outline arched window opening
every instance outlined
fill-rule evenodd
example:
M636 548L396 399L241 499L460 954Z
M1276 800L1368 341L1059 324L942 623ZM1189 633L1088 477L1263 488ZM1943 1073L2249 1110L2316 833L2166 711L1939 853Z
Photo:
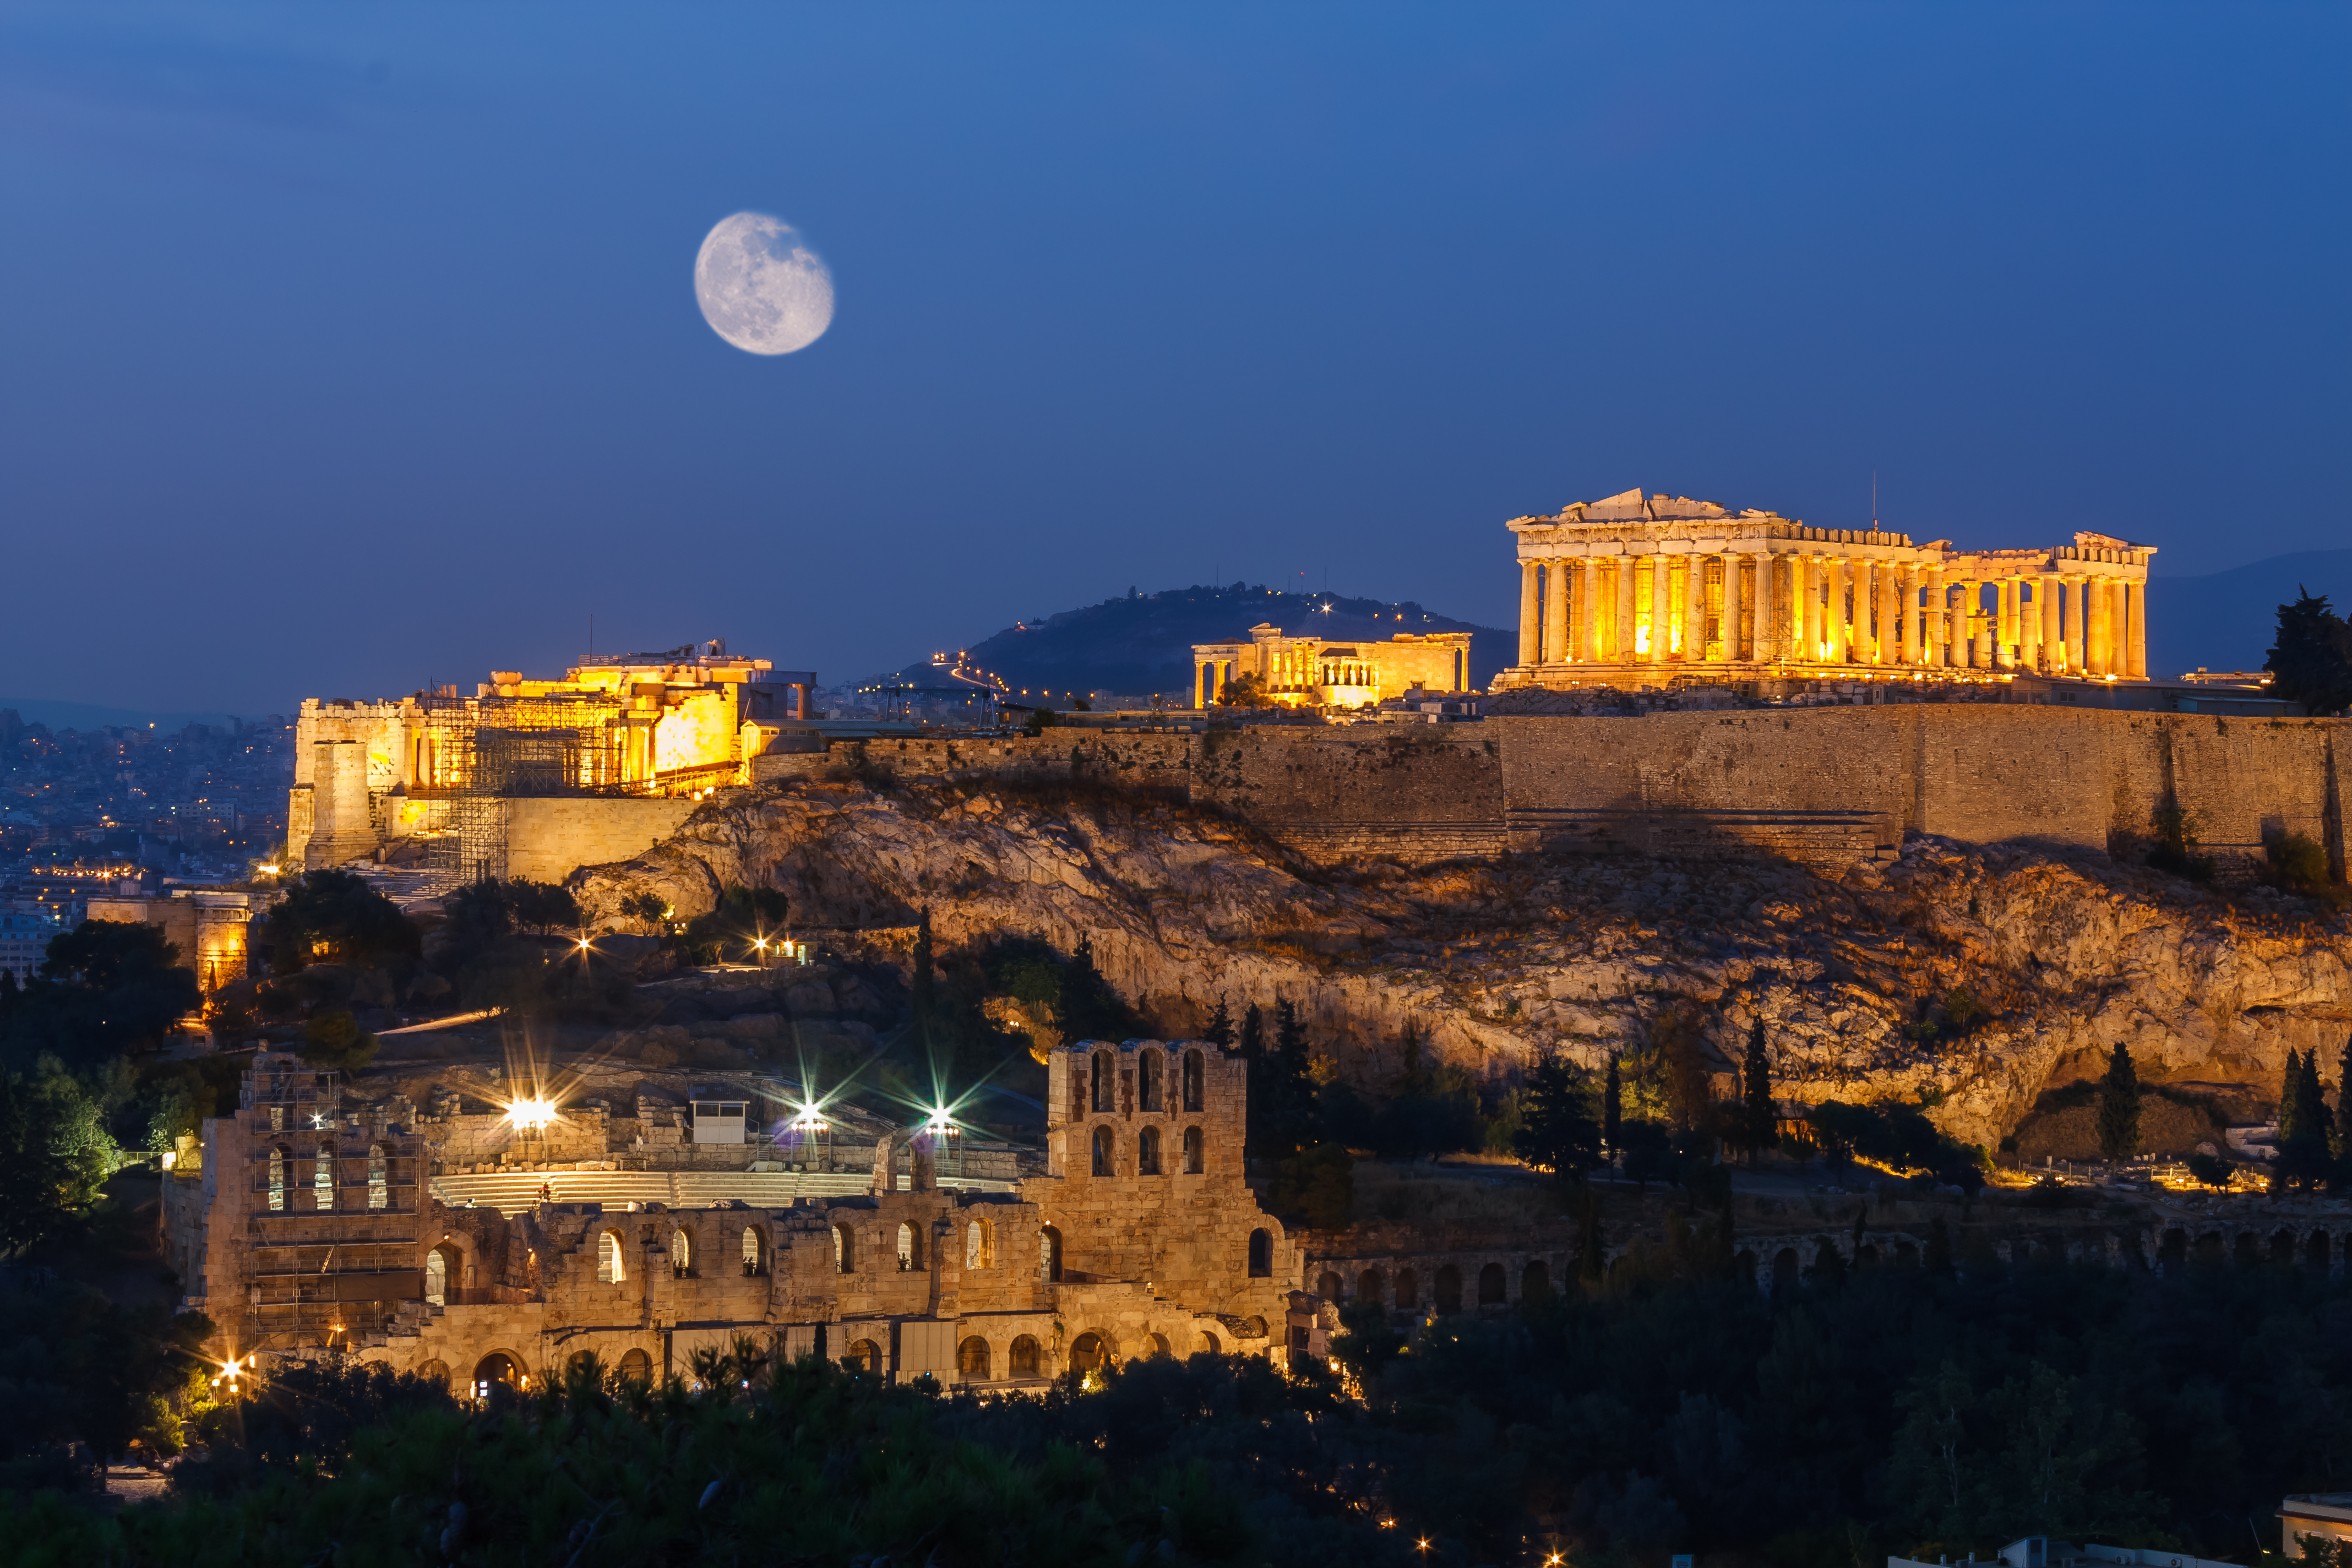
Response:
M1114 1097L1116 1074L1114 1058L1108 1051L1097 1051L1091 1058L1091 1102L1093 1110L1097 1113L1109 1113L1115 1110Z
M386 1157L382 1144L372 1144L368 1155L368 1207L373 1211L388 1208L388 1175Z
M1336 1303L1341 1300L1342 1287L1340 1278L1336 1272L1326 1270L1319 1274L1317 1279L1315 1294L1326 1301Z
M1523 1270L1520 1292L1522 1303L1536 1304L1549 1300L1551 1293L1548 1267L1544 1260L1529 1260Z
M1270 1232L1264 1228L1256 1228L1250 1233L1248 1240L1247 1261L1247 1275L1252 1278L1270 1278L1272 1274L1272 1240Z
M682 1226L673 1233L670 1248L674 1278L687 1278L693 1272L695 1261L692 1233Z
M1160 1137L1159 1128L1146 1127L1139 1132L1138 1147L1138 1170L1139 1174L1155 1176L1160 1174Z
M1254 1315L1243 1321L1242 1337L1254 1340L1262 1340L1268 1338L1268 1330L1265 1319Z
M1014 1379L1034 1379L1042 1375L1042 1350L1039 1341L1031 1335L1024 1334L1013 1339L1009 1350L1009 1375Z
M608 1230L601 1233L599 1239L597 1277L600 1282L619 1283L625 1281L625 1276L622 1241L618 1233Z
M1091 1173L1097 1177L1108 1177L1115 1174L1112 1131L1107 1126L1098 1126L1094 1129L1091 1141Z
M601 1384L603 1368L600 1359L593 1351L583 1350L572 1354L566 1363L566 1382L572 1383L592 1379Z
M1381 1301L1385 1294L1383 1279L1380 1269L1366 1269L1360 1276L1358 1284L1358 1298L1361 1300L1375 1303Z
M1216 1355L1222 1353L1222 1344L1218 1337L1213 1332L1203 1331L1199 1333L1196 1353Z
M1478 1278L1478 1301L1481 1306L1506 1304L1506 1274L1503 1266L1498 1263L1489 1263L1481 1268Z
M1183 1058L1181 1096L1182 1109L1187 1113L1196 1113L1204 1110L1204 1079L1205 1068L1203 1053L1197 1049L1186 1051Z
M745 1277L755 1277L767 1273L767 1260L763 1237L756 1226L747 1226L741 1235L741 1258L742 1270Z
M623 1380L642 1384L650 1384L652 1378L652 1363L649 1353L641 1348L634 1348L624 1353L618 1365L617 1375Z
M1396 1279L1394 1303L1399 1310L1410 1311L1417 1310L1420 1303L1417 1275L1415 1269L1406 1268L1399 1271Z
M1040 1231L1040 1270L1043 1279L1051 1282L1059 1282L1064 1277L1063 1239L1056 1226L1045 1226Z
M322 1145L317 1150L314 1159L313 1194L315 1209L320 1212L331 1211L335 1205L333 1156L331 1145Z
M1069 1359L1070 1369L1081 1374L1101 1371L1111 1363L1111 1354L1103 1336L1089 1331L1079 1335L1073 1343Z
M444 1252L438 1247L427 1254L425 1271L425 1300L431 1305L446 1307L448 1261Z
M283 1212L286 1207L287 1172L290 1158L289 1152L280 1145L271 1148L269 1155L268 1183L268 1207L272 1212Z
M836 1274L848 1274L856 1269L856 1248L853 1229L845 1223L833 1226L834 1258Z
M1163 1054L1156 1049L1148 1049L1140 1053L1139 1059L1139 1109L1144 1112L1158 1113L1163 1110L1162 1079L1163 1075Z
M527 1381L520 1368L512 1358L504 1352L494 1352L477 1363L472 1379L472 1396L477 1400L487 1400L495 1387L502 1385L510 1388L520 1387Z
M1150 1357L1172 1359L1173 1352L1171 1342L1164 1334L1153 1331L1148 1336Z
M986 1340L978 1336L968 1336L960 1342L957 1351L957 1364L959 1375L966 1381L989 1381L992 1376L992 1362L990 1347Z
M988 1222L975 1218L967 1225L965 1266L966 1270L980 1270L994 1268L992 1226Z
M1196 1125L1185 1129L1182 1141L1183 1173L1189 1174L1202 1174L1205 1168L1205 1149L1203 1130Z
M1438 1270L1435 1280L1434 1294L1436 1310L1443 1314L1455 1313L1461 1310L1461 1279L1458 1268L1452 1265L1445 1265Z
M841 1360L845 1370L860 1373L873 1373L879 1369L880 1354L876 1342L866 1339L859 1339L850 1345Z
M414 1375L420 1381L437 1385L446 1390L449 1383L450 1373L447 1363L433 1358L414 1368Z
M919 1248L917 1230L910 1224L901 1223L897 1231L897 1266L900 1272L911 1271L920 1267Z

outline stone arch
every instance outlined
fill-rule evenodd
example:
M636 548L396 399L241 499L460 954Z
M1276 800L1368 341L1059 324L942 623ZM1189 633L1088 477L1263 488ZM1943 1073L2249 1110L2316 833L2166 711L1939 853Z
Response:
M2222 1235L2217 1231L2206 1231L2196 1236L2194 1247L2194 1258L2198 1264L2206 1267L2221 1267L2227 1260L2227 1252Z
M859 1338L849 1344L841 1359L844 1369L855 1373L875 1373L880 1369L881 1356L879 1348L876 1342L867 1338Z
M672 1233L669 1250L674 1276L677 1278L692 1277L697 1271L698 1259L696 1238L690 1227L681 1224Z
M1015 1337L1010 1345L1008 1356L1008 1373L1013 1379L1034 1379L1042 1375L1042 1346L1034 1336L1024 1333Z
M1166 1334L1151 1331L1145 1337L1150 1349L1150 1355L1155 1358L1172 1359L1172 1347Z
M388 1208L388 1167L383 1145L374 1142L369 1148L367 1159L368 1198L367 1205L370 1210L383 1210Z
M1490 1262L1481 1268L1477 1278L1478 1305L1483 1306L1498 1306L1507 1304L1507 1275L1503 1265L1498 1262Z
M1160 1146L1161 1141L1160 1129L1147 1125L1138 1134L1138 1174L1155 1176L1161 1174Z
M973 1218L968 1222L966 1228L964 1268L968 1270L983 1270L995 1267L993 1223L984 1218Z
M1520 1286L1520 1299L1523 1304L1539 1303L1549 1300L1552 1292L1548 1266L1543 1259L1529 1259L1522 1269Z
M648 1352L641 1348L632 1348L623 1354L617 1367L617 1376L621 1379L646 1385L651 1384L653 1374L652 1361Z
M1196 1336L1198 1342L1195 1353L1216 1355L1222 1353L1222 1343L1217 1335L1213 1331L1202 1330Z
M2158 1255L2159 1267L2167 1272L2172 1272L2185 1264L2188 1251L2188 1235L2183 1227L2172 1226L2162 1232Z
M446 1363L437 1358L425 1361L414 1369L413 1375L421 1381L435 1384L446 1391L450 1378L450 1370Z
M1138 1109L1144 1112L1156 1114L1164 1111L1164 1053L1157 1047L1147 1047L1138 1054Z
M1272 1237L1269 1230L1260 1227L1250 1231L1247 1246L1247 1275L1252 1278L1270 1278L1272 1274Z
M1116 1063L1114 1055L1110 1050L1099 1049L1090 1054L1091 1110L1097 1114L1110 1114L1116 1112Z
M1328 1269L1318 1275L1315 1294L1328 1302L1338 1302L1341 1298L1341 1282L1339 1275L1335 1271Z
M1040 1272L1045 1280L1057 1282L1064 1279L1064 1257L1063 1239L1057 1226L1048 1225L1040 1228Z
M1394 1289L1394 1302L1397 1309L1408 1311L1417 1311L1420 1304L1419 1282L1416 1271L1409 1267L1398 1271Z
M509 1352L495 1349L481 1358L475 1366L471 1381L470 1396L478 1400L488 1398L493 1388L500 1385L519 1390L527 1386L529 1379L520 1357Z
M1073 1342L1069 1356L1069 1370L1082 1374L1103 1370L1111 1363L1113 1358L1108 1336L1094 1331L1082 1331Z
M770 1268L767 1239L758 1226L746 1226L741 1234L740 1258L743 1275L748 1278L768 1274Z
M1268 1337L1268 1328L1265 1318L1253 1315L1244 1321L1241 1337L1261 1341Z
M454 1296L462 1290L464 1279L463 1251L453 1242L446 1239L428 1250L425 1261L425 1299L432 1305L446 1307L450 1304Z
M593 1350L583 1350L572 1353L565 1362L566 1383L592 1377L601 1382L603 1371L601 1360Z
M622 1283L626 1279L625 1251L621 1232L607 1228L599 1233L597 1275L599 1282Z
M902 1222L897 1226L896 1246L896 1262L899 1272L919 1271L924 1266L920 1232L910 1223Z
M1442 1314L1456 1313L1462 1309L1460 1269L1455 1265L1448 1264L1440 1268L1435 1275L1434 1298L1436 1310Z
M856 1246L854 1227L846 1222L837 1222L831 1227L833 1234L835 1268L837 1274L849 1274L856 1271Z
M1097 1124L1093 1130L1090 1139L1090 1172L1094 1177L1110 1177L1116 1174L1114 1133L1108 1124Z
M1182 1172L1188 1174L1202 1174L1205 1169L1205 1145L1203 1130L1198 1124L1185 1128L1182 1136Z
M1386 1294L1384 1279L1381 1270L1376 1268L1364 1270L1360 1277L1357 1287L1358 1300L1380 1304L1384 1299Z
M992 1379L992 1352L988 1342L981 1336L971 1335L961 1340L957 1349L957 1367L960 1377L968 1382L984 1382Z
M1181 1105L1184 1113L1199 1113L1204 1110L1205 1058L1202 1051L1196 1048L1186 1050L1182 1063Z
M1783 1294L1794 1289L1800 1279L1801 1262L1798 1251L1793 1247L1781 1247L1774 1254L1769 1287L1774 1294Z

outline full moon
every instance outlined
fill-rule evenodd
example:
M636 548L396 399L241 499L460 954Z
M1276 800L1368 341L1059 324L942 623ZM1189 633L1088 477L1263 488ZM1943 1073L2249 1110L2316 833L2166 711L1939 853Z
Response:
M826 267L793 227L762 213L740 212L719 222L703 241L695 266L696 296L709 327L733 346L759 355L781 355L804 348L828 330L834 309L833 283Z

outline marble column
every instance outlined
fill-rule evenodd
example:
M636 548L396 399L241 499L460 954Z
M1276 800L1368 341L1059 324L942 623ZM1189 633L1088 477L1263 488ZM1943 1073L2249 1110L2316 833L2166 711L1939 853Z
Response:
M1882 667L1899 662L1900 636L1895 619L1896 598L1895 591L1895 570L1893 562L1881 558L1872 563L1874 623L1873 663Z
M1616 559L1617 618L1613 630L1615 647L1613 661L1619 663L1633 663L1636 659L1636 565L1639 558L1630 553L1621 553Z
M1946 589L1940 563L1931 563L1924 573L1927 582L1927 603L1922 621L1924 662L1931 667L1942 668L1948 659L1948 639L1945 613Z
M1564 558L1555 558L1547 563L1546 613L1541 655L1546 663L1565 664L1571 660L1570 619L1571 563Z
M1756 587L1747 581L1745 566L1759 557L1727 552L1724 560L1724 622L1723 656L1726 662L1738 663L1749 657L1746 650L1752 646L1753 619Z
M1584 662L1593 662L1601 657L1600 642L1601 561L1589 556L1581 564L1580 574L1581 592L1576 644L1580 659Z
M1664 665L1668 657L1667 642L1671 625L1671 556L1662 553L1651 556L1653 573L1650 599L1650 629L1648 663Z
M2044 574L2035 580L2035 591L2040 636L2038 667L2044 675L2056 675L2063 668L2063 649L2060 638L2060 595L2062 592L2058 579L2053 574Z
M1915 667L1922 662L1919 618L1919 574L1916 563L1905 563L1897 569L1897 582L1901 605L1900 628L1900 662L1907 667Z
M2146 679L2147 675L2147 583L2144 580L2125 584L2128 618L2126 640L2125 675L2134 679Z
M1517 663L1523 668L1532 668L1537 662L1540 632L1540 613L1538 563L1523 559L1520 563L1522 573Z
M1852 568L1847 557L1836 556L1830 561L1827 637L1827 658L1830 663L1842 664L1849 661L1851 629L1849 597Z
M2103 678L2111 673L2107 608L2107 584L2104 578L2090 575L2085 581L2087 609L2085 618L2085 633L2088 648L2087 668L2094 678Z
M2017 579L2005 576L1998 581L1993 633L1993 661L1996 668L2011 669L2014 663Z
M1709 556L1695 552L1687 556L1686 603L1685 616L1685 659L1691 663L1703 663L1708 658L1706 630L1706 580Z
M2067 635L2070 669L2078 676L2086 676L2091 672L2088 633L2089 600L2088 578L2084 575L2068 578L2065 584Z

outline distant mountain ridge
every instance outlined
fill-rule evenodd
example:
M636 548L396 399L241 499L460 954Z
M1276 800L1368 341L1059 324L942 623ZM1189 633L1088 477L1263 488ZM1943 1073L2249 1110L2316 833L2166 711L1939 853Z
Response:
M1382 641L1402 632L1469 632L1472 636L1471 679L1481 688L1515 658L1514 634L1430 613L1415 601L1390 603L1328 594L1295 595L1239 583L1224 587L1202 585L1120 597L1033 621L1022 621L962 650L967 667L999 677L1017 701L1024 693L1059 700L1093 692L1135 696L1163 692L1172 700L1188 695L1192 677L1190 650L1194 645L1247 638L1251 626L1270 622L1289 634L1342 641ZM928 658L904 666L898 675L917 684L936 684L943 674Z
M106 728L152 729L173 733L193 722L226 730L232 716L218 712L173 710L163 711L135 710L68 700L34 698L0 697L0 711L15 710L26 724L43 724L54 732L71 729L87 734ZM266 715L243 715L247 721Z
M2169 680L2200 666L2212 671L2261 669L2275 636L2277 606L2293 601L2301 590L2329 596L2337 614L2352 608L2352 548L2283 554L2211 574L2190 577L2153 576L2149 587L2149 676Z

